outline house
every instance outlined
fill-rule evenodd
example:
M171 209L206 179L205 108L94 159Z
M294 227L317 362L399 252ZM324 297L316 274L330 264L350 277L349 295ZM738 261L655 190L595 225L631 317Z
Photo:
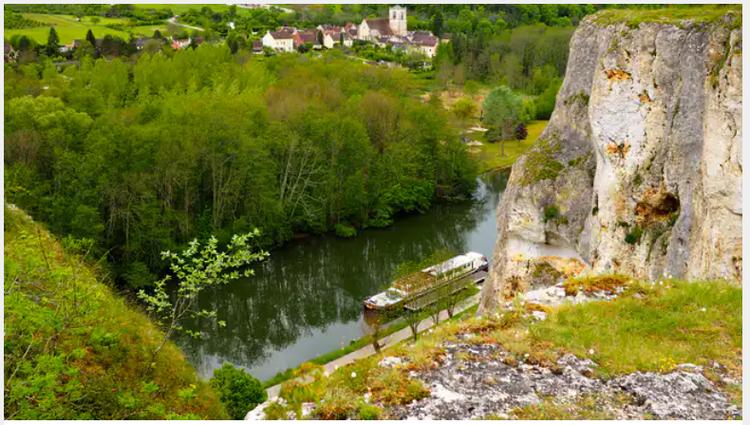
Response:
M343 32L343 28L337 26L327 25L322 25L317 28L322 32L323 45L327 48L332 49L336 44L340 44L342 36L341 35Z
M419 51L429 58L434 57L437 47L439 43L439 39L430 32L426 31L415 31L408 37L412 45Z
M352 47L354 39L354 37L348 32L342 32L341 35L341 42L344 46L348 47Z
M310 29L311 30L296 30L294 34L294 47L298 49L300 45L310 44L313 49L319 49L322 47L318 39L318 31Z
M294 41L296 29L284 27L278 31L273 32L269 31L263 36L262 41L264 47L268 47L275 50L286 52L294 52Z
M393 35L400 36L407 36L407 12L405 7L398 6L394 6L389 9L389 16L385 18L364 19L358 29L358 39L368 41L372 41L380 37Z
M186 38L188 39L172 39L171 47L176 50L180 50L189 47L191 42L190 38Z
M349 22L345 24L344 28L344 32L348 34L352 39L357 39L358 37L358 26L355 24Z
M73 51L75 46L75 45L72 41L71 43L60 46L59 45L58 51L63 54L65 54Z

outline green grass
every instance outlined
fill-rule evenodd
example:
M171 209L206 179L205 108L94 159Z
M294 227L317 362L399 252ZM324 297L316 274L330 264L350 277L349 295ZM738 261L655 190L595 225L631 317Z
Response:
M725 14L730 13L736 17L734 24L738 27L741 25L741 5L673 5L669 7L654 9L633 8L609 9L598 12L593 21L600 25L610 25L623 23L633 28L643 23L652 23L682 25L683 21L691 20L694 24L711 23L719 21Z
M682 362L706 365L715 360L737 373L741 373L742 291L739 286L718 281L700 282L666 281L663 286L645 289L654 292L641 299L631 296L611 302L593 302L580 305L562 307L552 313L548 320L534 324L529 328L532 341L545 341L581 357L590 357L598 363L601 371L608 375L627 374L637 370L667 372ZM587 354L591 348L595 351L593 356Z
M23 13L24 17L43 23L44 26L29 28L5 30L5 37L9 38L15 35L26 35L42 45L47 42L50 26L55 26L61 44L68 44L77 39L84 39L87 32L90 28L98 39L108 34L128 40L131 33L135 35L151 36L156 28L165 33L168 24L158 25L130 26L131 22L127 19L121 18L112 18L100 17L98 23L92 23L92 16L85 16L80 22L76 22L76 17L71 15L59 15L28 13ZM107 27L107 25L120 25L124 28L120 30Z
M155 9L153 10L170 9L175 15L180 15L192 10L200 11L204 7L208 7L215 12L225 12L229 10L230 5L224 4L136 4L135 7L141 9ZM250 15L250 10L246 8L238 7L236 9L238 16Z
M161 342L163 335L144 314L133 308L101 281L95 266L68 251L43 228L18 209L5 207L5 244L4 340L5 358L5 417L10 419L132 419L194 418L217 419L227 417L224 409L209 384L198 380L194 370L177 347L170 342L154 357L152 353Z
M603 395L586 395L577 398L574 402L564 403L556 402L550 398L543 399L541 403L528 405L514 409L511 413L512 419L521 420L609 420L616 419L615 415L611 412L606 410L605 405L602 401ZM621 405L631 401L626 396L621 396L614 402Z
M487 143L483 134L479 133L468 134L470 140L480 140L484 145L477 147L471 147L470 150L480 163L480 172L503 169L511 167L515 161L531 147L536 141L546 126L548 121L539 121L532 121L527 128L528 132L527 139L520 141L513 140L505 142L504 150L505 156L500 156L500 143Z
M330 362L362 348L372 343L372 337L366 336L352 342L348 345L339 349L321 355L310 360L305 363L311 363L317 365L324 365ZM278 373L268 380L263 382L263 387L268 388L293 378L300 366L297 366ZM384 329L379 335L381 339L388 336L408 326L402 319Z

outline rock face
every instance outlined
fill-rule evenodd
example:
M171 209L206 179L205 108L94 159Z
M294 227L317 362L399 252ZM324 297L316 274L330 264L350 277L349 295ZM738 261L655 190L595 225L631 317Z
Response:
M675 25L644 23L633 29L623 24L605 26L597 23L595 15L583 21L573 36L565 79L557 97L555 110L549 123L536 145L513 166L507 189L498 208L498 235L491 273L482 293L481 312L496 308L504 298L535 285L536 258L560 257L582 262L594 273L618 272L648 279L669 275L681 278L722 278L739 280L742 266L741 149L741 29L733 27L730 14L716 23Z
M710 381L701 374L702 368L686 364L667 374L645 373L637 372L607 381L594 375L596 363L589 359L582 359L570 354L564 355L553 365L547 367L525 362L523 358L510 363L502 359L509 354L502 347L494 344L445 343L445 357L439 367L421 372L412 372L414 377L423 381L430 389L430 396L405 406L396 406L388 413L391 419L479 419L491 417L511 418L515 409L538 404L544 400L563 406L579 403L586 399L593 400L599 415L611 419L737 419L742 415L741 409L735 405Z

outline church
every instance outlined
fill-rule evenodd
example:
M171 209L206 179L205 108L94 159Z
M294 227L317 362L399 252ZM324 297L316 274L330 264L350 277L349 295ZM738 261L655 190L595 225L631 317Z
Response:
M364 19L358 29L358 39L368 41L377 41L380 37L389 36L398 36L403 37L407 35L407 11L406 7L398 6L389 7L389 13L387 18Z

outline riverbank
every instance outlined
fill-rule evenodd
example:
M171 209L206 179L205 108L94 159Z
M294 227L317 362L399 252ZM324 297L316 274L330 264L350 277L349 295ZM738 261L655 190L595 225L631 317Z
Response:
M336 351L312 360L309 362L323 367L326 373L330 374L340 367L353 363L357 360L369 357L376 354L370 338L362 338L352 346L361 342L362 346L357 349L336 356L340 351ZM457 305L453 317L448 314L447 310L442 310L439 314L439 319L437 323L430 317L423 319L418 326L418 334L427 331L437 324L449 321L457 321L476 311L479 299L479 290ZM407 324L403 322L403 327L399 327L379 340L379 344L382 350L392 347L398 343L414 337ZM278 396L283 385L295 376L295 372L301 369L301 365L284 373L284 377L288 374L289 378L270 386L264 383L269 400ZM315 362L317 360L331 357L335 358L324 363Z
M333 364L337 360L354 352L352 359L361 358L361 354L368 350L366 348L372 349L372 336L365 336L350 343L349 345L314 358L304 362L327 367L329 363ZM390 341L394 343L403 340L403 335L396 334L401 331L409 331L409 325L404 318L398 318L378 334L382 336L379 341L382 347L388 345ZM295 372L300 368L301 364L276 374L273 378L263 382L263 387L268 390L269 397L271 397L271 392L278 394L278 389L282 383L291 379L295 376ZM476 307L480 290L476 285L465 299L460 302L452 319L460 317L470 309ZM430 327L426 324L433 320L427 317L420 324L419 332ZM444 316L449 317L445 310L440 313L441 321ZM467 300L471 300L471 304L467 305ZM272 391L272 387L277 387Z

